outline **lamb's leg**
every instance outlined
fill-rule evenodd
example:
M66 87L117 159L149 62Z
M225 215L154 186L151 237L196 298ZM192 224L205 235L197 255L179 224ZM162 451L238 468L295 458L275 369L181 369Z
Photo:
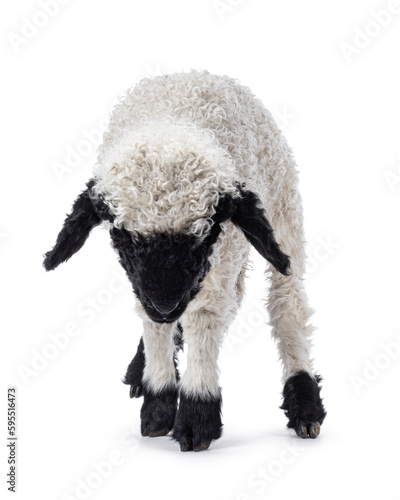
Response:
M128 367L123 382L130 386L130 398L140 398L143 394L143 376L145 364L145 358L143 336L140 341L135 355ZM176 352L183 349L183 338L181 325L178 322L174 336L174 340L176 349ZM176 371L176 377L179 381L179 373L177 367L176 358L174 355L174 360Z
M179 442L181 451L200 451L208 448L212 440L218 439L222 433L221 410L221 391L218 384L218 370L217 361L220 344L225 325L222 317L203 308L202 310L185 315L182 321L185 340L188 344L187 370L182 378L180 386L180 397L179 408L174 425L173 436Z
M123 381L125 384L130 385L130 398L136 397L137 399L143 395L143 388L142 381L145 362L144 348L143 337L141 337L137 350L136 354L129 365Z
M145 318L143 337L140 341L137 354L129 366L125 382L134 384L134 389L131 388L131 394L143 393L144 401L141 410L141 431L143 436L155 437L167 434L172 428L176 413L178 393L177 386L179 375L176 365L176 351L181 345L181 338L182 330L177 328L175 324L157 324Z
M312 312L308 305L308 299L303 287L302 279L305 266L302 208L300 196L297 190L297 185L293 186L293 179L288 170L287 189L274 198L279 200L270 210L276 238L284 252L289 255L291 260L289 276L283 276L270 266L270 273L271 281L268 304L273 337L277 340L280 357L283 364L283 379L284 383L282 408L289 420L288 427L293 428L300 437L304 438L308 437L315 438L319 434L321 425L326 415L320 395L320 377L314 374L310 353L311 347L311 334L314 328L308 323Z

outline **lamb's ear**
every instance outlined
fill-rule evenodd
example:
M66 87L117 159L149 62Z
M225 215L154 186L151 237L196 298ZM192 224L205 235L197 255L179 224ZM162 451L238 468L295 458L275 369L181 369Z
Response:
M94 182L92 179L87 185L87 189L82 192L74 202L71 213L65 219L63 227L58 235L55 245L52 250L46 253L43 265L47 271L53 270L61 263L66 261L83 246L92 228L100 224L102 220L98 213L91 199L90 195Z
M285 275L289 275L290 260L288 256L281 251L279 246L274 237L273 230L265 215L265 212L261 205L261 201L254 192L245 190L239 187L241 197L236 199L236 208L231 218L232 222L242 230L247 239L263 257L267 260L281 273Z

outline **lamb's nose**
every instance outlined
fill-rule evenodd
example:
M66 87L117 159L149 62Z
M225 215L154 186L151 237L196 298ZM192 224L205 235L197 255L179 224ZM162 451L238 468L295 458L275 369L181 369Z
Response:
M169 304L168 305L160 304L155 304L153 301L152 303L154 308L163 316L167 316L176 309L179 303L179 302L173 305Z

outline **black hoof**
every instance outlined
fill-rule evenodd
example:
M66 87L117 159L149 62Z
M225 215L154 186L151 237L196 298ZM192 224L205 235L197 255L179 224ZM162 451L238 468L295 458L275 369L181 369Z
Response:
M197 452L202 451L208 449L211 443L211 440L207 441L202 441L199 446L193 448L193 451Z
M199 397L188 396L181 394L179 406L173 429L173 436L175 440L179 442L181 451L202 451L208 449L212 441L218 439L222 434L221 409L221 397L212 397L209 399L203 399Z
M320 423L316 422L308 425L301 425L297 428L295 430L297 435L303 439L309 438L314 439L319 435L320 431Z
M192 441L187 441L185 437L182 437L180 443L179 441L180 446L180 450L183 452L190 451L194 451L196 452L203 451L209 448L211 443L211 440L204 441L200 442L197 446L193 446Z
M130 388L130 398L138 398L142 396L143 394L143 388L142 384L138 384L140 385L131 385Z
M144 387L144 402L141 409L141 432L143 436L155 437L165 435L169 433L173 426L176 414L177 404L177 389L175 388L165 389L155 394Z
M187 441L184 436L183 438L182 436L180 443L179 441L180 447L180 449L182 452L191 451L193 450L193 447L191 441Z
M321 379L318 375L314 378L305 372L299 372L287 380L283 390L283 394L284 400L281 409L285 410L285 414L289 420L288 427L294 429L297 435L303 439L309 438L314 439L320 434L320 428L325 418L326 414L320 395L320 388L319 383Z
M149 427L153 429L151 432L146 426L142 431L142 436L155 437L163 436L168 434L169 433L171 429L169 428L161 428L157 430L155 429L156 425L151 425L152 423L150 422L151 427Z

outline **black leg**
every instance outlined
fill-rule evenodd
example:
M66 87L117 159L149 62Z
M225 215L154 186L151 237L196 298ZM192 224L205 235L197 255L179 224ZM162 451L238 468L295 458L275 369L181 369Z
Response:
M143 436L155 437L165 435L172 429L174 422L177 410L178 392L177 387L167 388L160 391L155 394L144 385L144 401L141 410L141 432Z
M307 372L298 372L287 380L283 390L283 402L281 409L285 410L285 414L289 421L287 426L294 429L299 437L304 439L309 437L314 439L319 435L321 426L325 418L326 414L320 395L320 386L321 376L311 377Z
M143 385L142 380L145 363L144 347L143 338L142 336L139 343L136 354L133 359L129 365L125 376L123 382L128 385L130 385L130 397L133 398L134 397L138 398L143 395Z
M206 399L199 396L187 396L181 393L180 397L179 408L174 425L173 434L174 439L179 442L181 451L201 451L207 449L213 440L220 438L222 434L221 409L221 396L217 397L210 396Z

